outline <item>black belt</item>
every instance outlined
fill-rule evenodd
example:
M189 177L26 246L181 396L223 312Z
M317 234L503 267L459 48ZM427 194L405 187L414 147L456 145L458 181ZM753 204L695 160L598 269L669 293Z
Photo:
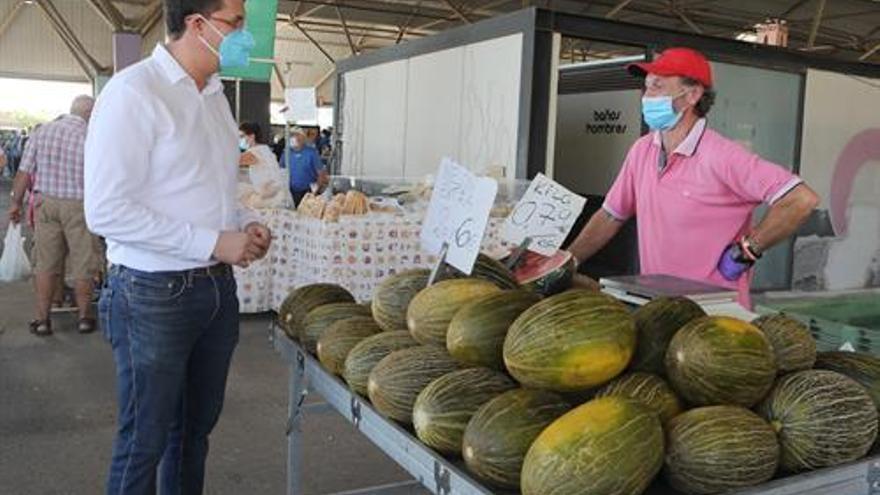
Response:
M232 268L230 265L223 263L220 263L210 266L177 271L165 271L155 272L167 275L181 275L189 277L209 277L232 276L233 272ZM138 272L139 270L134 269L121 265L113 265L111 268L111 273L113 270L126 271L133 271Z

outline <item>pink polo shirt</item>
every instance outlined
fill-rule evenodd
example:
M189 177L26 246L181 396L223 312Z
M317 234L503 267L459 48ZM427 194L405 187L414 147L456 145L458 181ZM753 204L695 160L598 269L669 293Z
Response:
M660 169L662 146L659 131L640 138L630 149L620 172L607 195L603 208L610 214L621 221L636 215L641 269L642 274L667 274L737 289L740 302L748 308L751 271L735 282L726 281L716 268L720 257L729 244L749 231L753 209L762 202L772 204L801 182L800 178L778 165L763 159L735 142L706 127L706 119L700 119L677 149L668 156L666 166Z

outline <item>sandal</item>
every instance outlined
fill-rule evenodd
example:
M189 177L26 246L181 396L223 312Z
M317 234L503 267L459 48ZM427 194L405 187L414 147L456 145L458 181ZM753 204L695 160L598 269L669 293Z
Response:
M42 337L49 336L53 334L51 326L51 320L47 319L45 320L34 320L29 323L29 328L31 333L37 336Z
M87 334L93 332L96 328L96 321L94 318L87 317L83 318L80 318L78 324L78 332L81 334Z

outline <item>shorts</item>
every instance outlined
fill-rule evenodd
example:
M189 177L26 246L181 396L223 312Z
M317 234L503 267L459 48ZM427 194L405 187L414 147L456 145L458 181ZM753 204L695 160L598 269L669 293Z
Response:
M45 196L38 210L35 226L34 264L36 273L51 273L64 276L65 265L71 277L78 280L93 279L102 269L102 249L100 239L89 231L86 225L82 200L57 199Z

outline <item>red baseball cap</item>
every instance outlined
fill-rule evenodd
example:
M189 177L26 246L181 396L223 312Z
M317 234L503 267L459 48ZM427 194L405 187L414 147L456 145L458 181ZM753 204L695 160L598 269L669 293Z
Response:
M703 54L690 48L676 47L663 51L654 61L648 62L629 64L626 69L633 75L643 77L647 74L654 74L660 76L678 76L691 78L699 82L707 88L712 86L712 72L710 64Z

